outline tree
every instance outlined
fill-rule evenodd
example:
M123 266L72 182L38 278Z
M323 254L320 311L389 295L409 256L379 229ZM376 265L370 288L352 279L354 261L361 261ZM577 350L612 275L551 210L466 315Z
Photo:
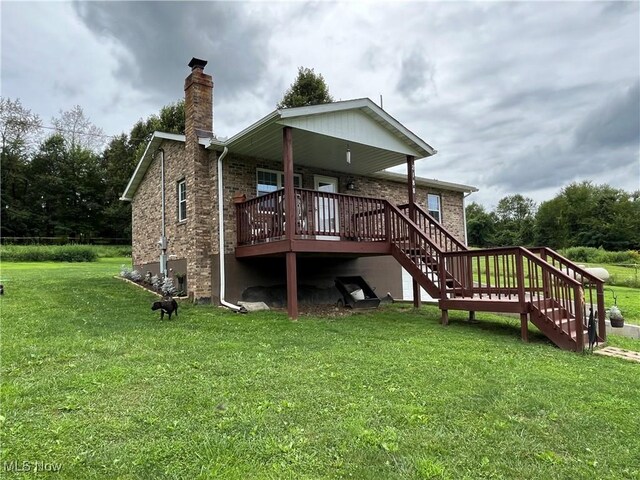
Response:
M467 238L469 245L477 247L487 247L492 245L492 240L495 233L495 216L485 210L483 206L475 202L473 202L466 206L465 211L467 226Z
M297 78L285 93L281 101L277 105L278 109L313 105L329 103L334 101L330 94L322 74L315 74L314 70L299 66Z
M29 110L23 107L19 99L11 100L10 98L0 97L0 136L2 152L9 148L22 150L28 149L34 145L38 137L42 124L40 117Z
M535 223L535 243L538 245L547 246L556 249L565 248L570 246L570 236L568 228L567 215L568 207L567 200L560 195L550 200L541 203L536 214Z
M40 134L42 123L38 115L23 107L19 99L13 100L1 96L0 101L0 205L1 226L0 231L1 237L22 236L27 234L31 224L30 206L26 200L26 191L29 180L27 172L29 163L29 155L32 151Z
M140 119L134 125L129 134L123 134L111 140L102 155L102 162L105 175L104 221L101 232L101 236L112 238L123 237L130 239L131 235L131 203L118 200L126 186L154 131L161 131L169 133L184 134L185 127L184 106L184 99L162 107L158 115L152 115L145 120Z
M534 231L536 208L535 202L531 199L518 194L503 197L499 202L495 210L496 220L496 230L495 241L497 245L505 246L514 245L531 245L534 240Z
M566 227L568 239L565 246L580 246L601 247L612 250L636 249L640 247L640 219L640 203L638 199L639 193L629 193L623 190L614 188L608 185L595 185L587 181L579 183L573 183L564 188L556 198L562 199L564 206L562 213Z
M103 130L92 123L89 118L85 116L83 109L78 104L70 110L63 112L61 109L59 118L52 118L51 121L56 130L65 140L70 149L78 147L96 152L100 150L104 145L104 140L105 136Z
M75 239L96 236L102 222L104 191L104 176L99 157L91 151L76 145L70 147L66 139L61 134L54 134L44 141L30 163L29 172L30 179L27 197L32 208L32 215L36 221L31 236L67 236Z

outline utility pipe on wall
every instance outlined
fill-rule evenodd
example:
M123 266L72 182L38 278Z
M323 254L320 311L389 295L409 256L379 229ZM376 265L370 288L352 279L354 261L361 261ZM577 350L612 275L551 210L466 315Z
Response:
M217 165L218 189L219 243L219 274L220 292L219 290L220 303L224 306L235 311L242 311L243 309L237 305L230 303L225 300L225 285L226 281L225 272L225 263L224 252L225 248L224 235L224 213L223 204L224 200L223 189L223 173L222 162L228 152L228 148L225 146L222 154L219 156Z
M161 237L159 241L159 245L161 250L160 261L160 271L165 278L167 275L167 244L166 231L165 212L166 208L165 197L165 165L164 150L161 148L157 149L161 156L161 229Z

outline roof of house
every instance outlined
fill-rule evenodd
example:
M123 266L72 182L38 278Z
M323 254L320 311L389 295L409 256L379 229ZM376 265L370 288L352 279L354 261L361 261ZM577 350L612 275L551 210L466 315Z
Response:
M285 125L294 128L294 160L296 164L360 175L375 175L394 181L402 181L402 175L382 171L406 162L407 155L412 155L417 159L431 156L438 152L368 98L310 106L275 110L258 121L228 139L200 138L200 144L209 149L220 150L226 147L230 153L270 160L280 160L282 156L282 130ZM161 143L166 140L184 142L184 135L155 132L137 166L120 200L131 200ZM474 187L435 180L418 179L418 183L433 187L465 192L476 191ZM347 150L351 161L348 165L345 159Z
M416 185L431 188L454 191L464 193L470 193L477 192L478 188L468 185L455 183L421 177L416 176ZM407 175L393 172L382 171L371 175L373 177L401 183L407 183Z

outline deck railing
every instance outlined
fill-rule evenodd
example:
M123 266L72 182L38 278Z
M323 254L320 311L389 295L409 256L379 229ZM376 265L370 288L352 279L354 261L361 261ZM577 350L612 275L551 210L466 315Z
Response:
M467 250L466 246L449 232L432 216L417 204L414 204L415 217L414 221L423 232L424 232L445 251L458 251ZM408 203L398 207L402 213L409 217L410 208Z
M606 316L604 298L604 282L594 275L552 249L545 247L528 248L533 253L540 256L540 258L572 278L581 283L584 291L584 308L583 315L586 320L589 315L587 308L591 308L598 321L598 336L601 341L606 340L606 331L605 318Z
M326 238L338 240L365 241L386 241L385 209L386 201L381 199L295 188L296 213L295 218L295 235L299 238ZM245 245L265 242L285 238L286 217L284 197L284 189L279 190L241 203L236 205L237 230L237 245Z
M369 241L386 241L385 213L385 200L376 198L365 197L303 189L295 189L296 201L298 208L295 233L299 236L318 237L331 237L342 240Z
M409 271L418 271L432 283L435 289L429 293L438 295L442 290L440 279L447 277L447 272L443 270L444 264L442 260L443 251L419 226L408 218L399 208L387 203L389 234L394 256ZM428 285L422 284L423 288L430 290Z
M280 238L284 236L284 191L283 189L236 204L237 238L238 245L244 245L264 242Z
M526 304L529 303L550 320L561 330L570 336L574 336L581 351L583 336L577 334L586 329L583 290L579 281L535 255L524 247L505 247L479 250L472 250L453 252L443 252L443 257L450 270L449 275L461 280L450 286L446 291L453 297L495 301L508 300L520 303L522 313L527 311Z

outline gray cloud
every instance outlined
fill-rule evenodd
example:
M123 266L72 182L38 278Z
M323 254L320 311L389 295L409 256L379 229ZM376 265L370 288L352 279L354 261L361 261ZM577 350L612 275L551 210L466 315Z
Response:
M592 111L588 115L576 129L575 134L575 141L577 146L614 148L619 146L632 145L638 147L640 143L640 82L636 81L633 85L619 92L597 108Z
M265 74L266 64L264 57L269 31L248 10L246 4L230 2L117 2L76 2L73 7L87 27L97 35L111 38L122 45L127 53L119 58L119 67L115 75L121 80L128 82L132 87L164 100L181 96L182 83L187 71L186 65L192 56L208 60L212 66L207 69L215 73L216 93L226 100L230 100L243 91L256 85Z
M427 59L425 54L418 49L414 49L404 56L401 63L400 70L400 77L396 86L396 90L402 95L412 100L427 100L436 93L435 74L435 66Z

